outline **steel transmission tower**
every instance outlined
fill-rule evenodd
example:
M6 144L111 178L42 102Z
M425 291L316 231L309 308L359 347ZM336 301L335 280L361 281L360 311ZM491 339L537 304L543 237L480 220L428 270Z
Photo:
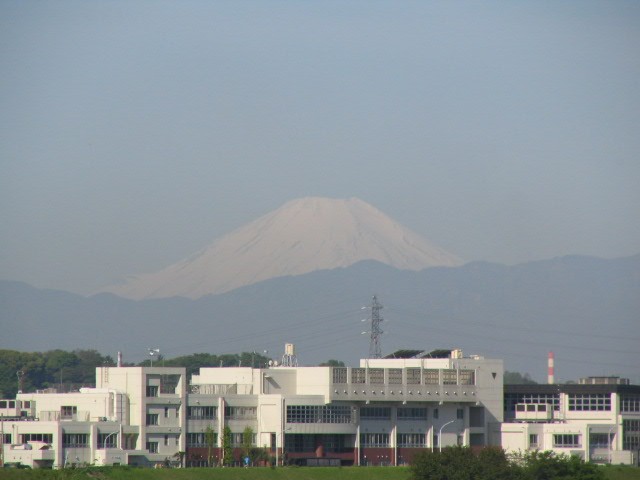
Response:
M370 337L369 358L382 358L381 347L381 336L384 332L381 328L381 323L383 319L381 312L383 306L378 302L376 294L372 297L371 310L371 324Z

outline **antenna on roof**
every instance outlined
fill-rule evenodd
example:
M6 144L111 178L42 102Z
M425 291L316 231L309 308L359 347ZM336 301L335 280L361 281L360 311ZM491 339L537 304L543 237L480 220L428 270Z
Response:
M152 368L153 364L153 357L155 356L159 356L160 352L160 349L156 348L151 348L151 346L148 350L148 353L150 357L150 365Z
M372 297L371 310L371 322L370 337L369 358L382 358L381 347L381 337L384 332L381 328L380 323L384 320L381 313L383 305L378 302L376 294Z

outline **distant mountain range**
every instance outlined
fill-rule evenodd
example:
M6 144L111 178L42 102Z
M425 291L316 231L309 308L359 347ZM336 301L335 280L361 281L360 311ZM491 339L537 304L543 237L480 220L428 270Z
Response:
M428 241L361 200L354 198L344 200L315 197L294 200L217 240L199 252L158 272L132 276L124 284L108 287L101 291L132 299L166 298L177 296L195 299L206 295L223 293L269 279L349 266L364 260L374 260L402 270L418 270L435 266L456 266L462 263L460 259Z
M417 270L404 270L373 260L359 261L349 266L269 279L220 294L193 299L180 297L138 300L125 299L106 292L89 297L53 290L40 290L23 283L0 281L0 348L30 351L54 349L94 348L113 357L119 349L133 362L144 358L148 347L158 347L167 358L195 352L217 353L268 350L271 357L281 356L284 342L296 343L300 364L311 365L334 357L352 364L369 352L365 308L374 292L385 306L382 343L384 354L400 348L463 348L465 353L505 359L506 369L529 373L540 382L545 378L547 352L552 349L556 355L556 376L562 380L577 380L579 376L610 374L628 376L640 383L640 255L610 260L573 256L509 266L479 262L453 267L434 267Z

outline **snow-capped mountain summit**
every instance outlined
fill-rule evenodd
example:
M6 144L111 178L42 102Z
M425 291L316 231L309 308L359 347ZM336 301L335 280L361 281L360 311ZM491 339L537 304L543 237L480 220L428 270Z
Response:
M372 206L356 198L336 199L310 197L292 201L219 239L199 252L158 272L133 276L123 285L109 287L103 290L123 297L138 299L180 296L194 299L205 295L222 293L261 281L277 277L299 275L314 271L346 267L363 260L374 260L403 270L418 270L435 266L457 266L462 263L457 257L430 243L422 237L396 222Z

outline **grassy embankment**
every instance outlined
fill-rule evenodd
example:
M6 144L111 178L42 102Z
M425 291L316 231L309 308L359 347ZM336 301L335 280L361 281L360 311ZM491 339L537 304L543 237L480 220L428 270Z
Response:
M108 480L293 480L410 480L410 472L408 468L400 467L358 467L330 468L317 467L315 468L257 468L245 469L241 468L191 469L171 469L163 470L126 468L47 470L0 470L0 479L15 480L28 480L32 479L53 480L78 480L83 479ZM640 480L640 468L612 466L603 468L607 480Z

